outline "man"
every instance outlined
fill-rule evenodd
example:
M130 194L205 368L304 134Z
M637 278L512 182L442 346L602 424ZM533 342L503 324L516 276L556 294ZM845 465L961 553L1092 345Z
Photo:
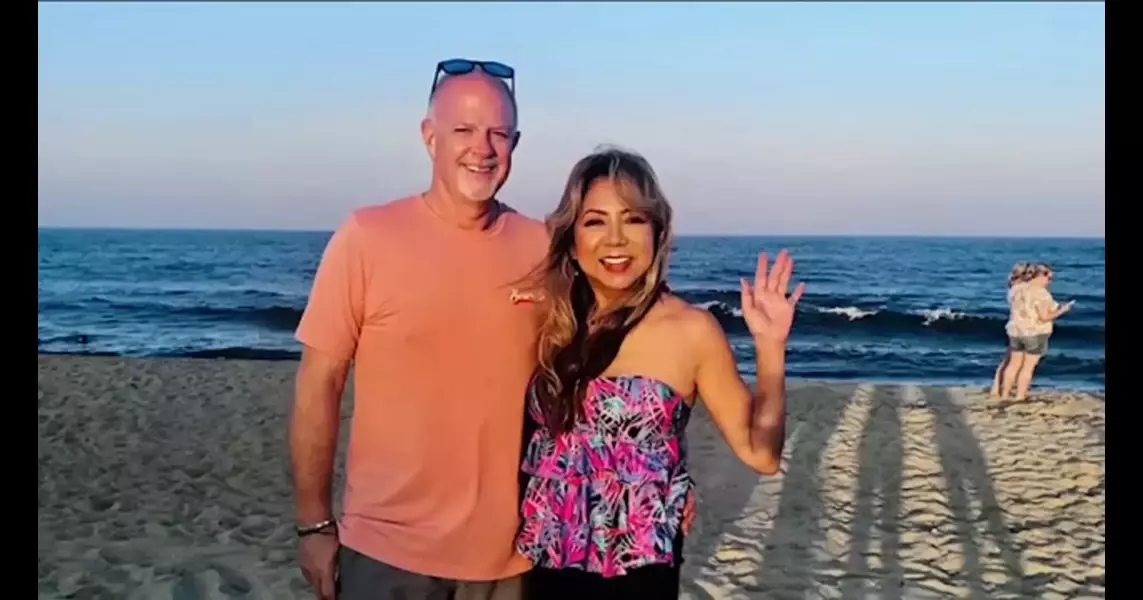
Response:
M510 68L500 64L456 60L440 63L421 131L432 165L432 182L426 193L358 210L332 235L323 255L297 335L303 346L290 432L301 568L320 599L504 599L519 597L520 576L530 565L513 550L518 515L517 492L525 389L534 365L537 317L534 303L522 302L513 284L543 260L548 240L544 225L510 210L494 197L510 173L512 154L519 140ZM330 482L338 437L339 403L351 363L354 368L354 415L351 422L342 517L334 522Z

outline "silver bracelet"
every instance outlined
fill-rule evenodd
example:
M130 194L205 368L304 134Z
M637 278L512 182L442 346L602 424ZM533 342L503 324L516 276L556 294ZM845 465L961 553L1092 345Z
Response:
M336 519L329 519L311 526L301 527L296 527L296 533L298 537L301 537L323 532L323 531L331 526L336 526Z

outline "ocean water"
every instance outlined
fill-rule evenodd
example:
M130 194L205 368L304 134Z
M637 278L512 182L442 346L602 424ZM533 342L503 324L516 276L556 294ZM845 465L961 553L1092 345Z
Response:
M753 374L752 348L739 312L738 277L752 276L757 252L789 248L795 260L795 279L808 283L791 335L788 364L791 377L834 380L895 381L987 385L1005 348L1006 274L1016 261L1046 261L1057 270L1051 290L1058 300L1076 299L1075 309L1057 323L1048 354L1037 371L1036 386L1102 390L1105 382L1104 241L1088 239L1016 239L844 237L680 237L673 254L669 283L685 298L712 311L728 333L744 374ZM39 230L38 347L40 352L163 356L285 358L297 356L299 347L292 337L329 232L83 230L45 229Z

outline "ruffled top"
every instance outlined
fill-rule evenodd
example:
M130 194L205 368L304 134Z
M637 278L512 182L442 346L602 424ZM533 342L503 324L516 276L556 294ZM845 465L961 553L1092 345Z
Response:
M527 412L539 426L528 441L522 469L530 477L524 492L521 529L516 548L538 567L579 569L608 577L626 574L629 570L648 565L675 562L676 541L689 525L694 511L694 485L686 469L685 430L692 408L667 383L641 376L601 377L589 382L584 402L584 416L571 431L556 437L543 425L543 416L531 393Z

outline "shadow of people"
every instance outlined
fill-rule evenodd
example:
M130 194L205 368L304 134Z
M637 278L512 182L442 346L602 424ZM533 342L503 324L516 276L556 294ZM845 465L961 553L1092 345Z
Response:
M904 578L900 555L902 490L904 456L900 411L901 405L900 387L882 386L875 389L871 399L871 408L857 450L859 462L846 577L841 583L841 595L844 600L855 600L868 598L868 584L875 583L875 597L884 600L900 600ZM872 566L867 557L875 537L880 543L880 567Z
M705 598L709 595L696 583L704 578L702 572L717 550L722 533L733 528L733 523L746 508L759 482L759 475L741 463L726 445L701 401L696 407L687 431L689 468L696 487L697 514L683 547L684 561L682 568L681 598Z
M771 597L768 592L739 580L740 574L765 586L769 580L764 573L754 576L764 555L781 562L774 570L787 571L809 559L810 547L801 546L791 551L788 541L800 539L797 513L809 507L814 512L822 512L820 498L816 495L818 462L856 389L856 385L826 385L814 383L791 388L787 404L787 443L785 451L785 474L772 478L761 478L734 458L708 419L692 420L692 440L713 435L718 441L718 467L694 472L698 488L699 516L685 548L687 560L683 567L682 598L710 598L707 585L744 592L751 596ZM719 567L715 555L726 535L748 539L757 537L756 533L741 531L740 521L751 508L747 506L759 489L771 488L786 490L792 484L793 493L781 492L775 503L778 507L767 512L775 515L773 529L757 542L755 558L731 575ZM770 518L765 515L754 515L756 522L766 522ZM783 523L780 514L784 511L790 523ZM770 538L775 535L786 541L774 542ZM717 502L704 502L703 498L717 498ZM810 584L807 572L803 588ZM816 537L824 537L819 530Z
M1042 596L1038 579L1025 576L1020 560L1020 552L1011 537L999 505L983 451L965 416L963 407L955 403L947 388L925 388L924 393L925 399L934 416L935 440L941 468L947 487L948 503L963 550L963 567L960 574L970 590L971 598L984 600L998 594L1037 598ZM986 589L983 563L985 546L977 535L976 526L977 522L983 522L987 535L998 550L1007 578L991 592ZM971 507L973 498L979 502L980 515L974 515Z
M845 385L839 395L837 385L822 386L808 386L797 399L790 402L789 419L799 426L788 460L773 527L767 534L760 567L755 576L757 585L745 591L752 597L802 597L811 588L817 562L817 547L823 544L826 536L823 524L830 518L822 494L819 471L827 447L857 389L857 385ZM774 582L781 582L780 588Z

